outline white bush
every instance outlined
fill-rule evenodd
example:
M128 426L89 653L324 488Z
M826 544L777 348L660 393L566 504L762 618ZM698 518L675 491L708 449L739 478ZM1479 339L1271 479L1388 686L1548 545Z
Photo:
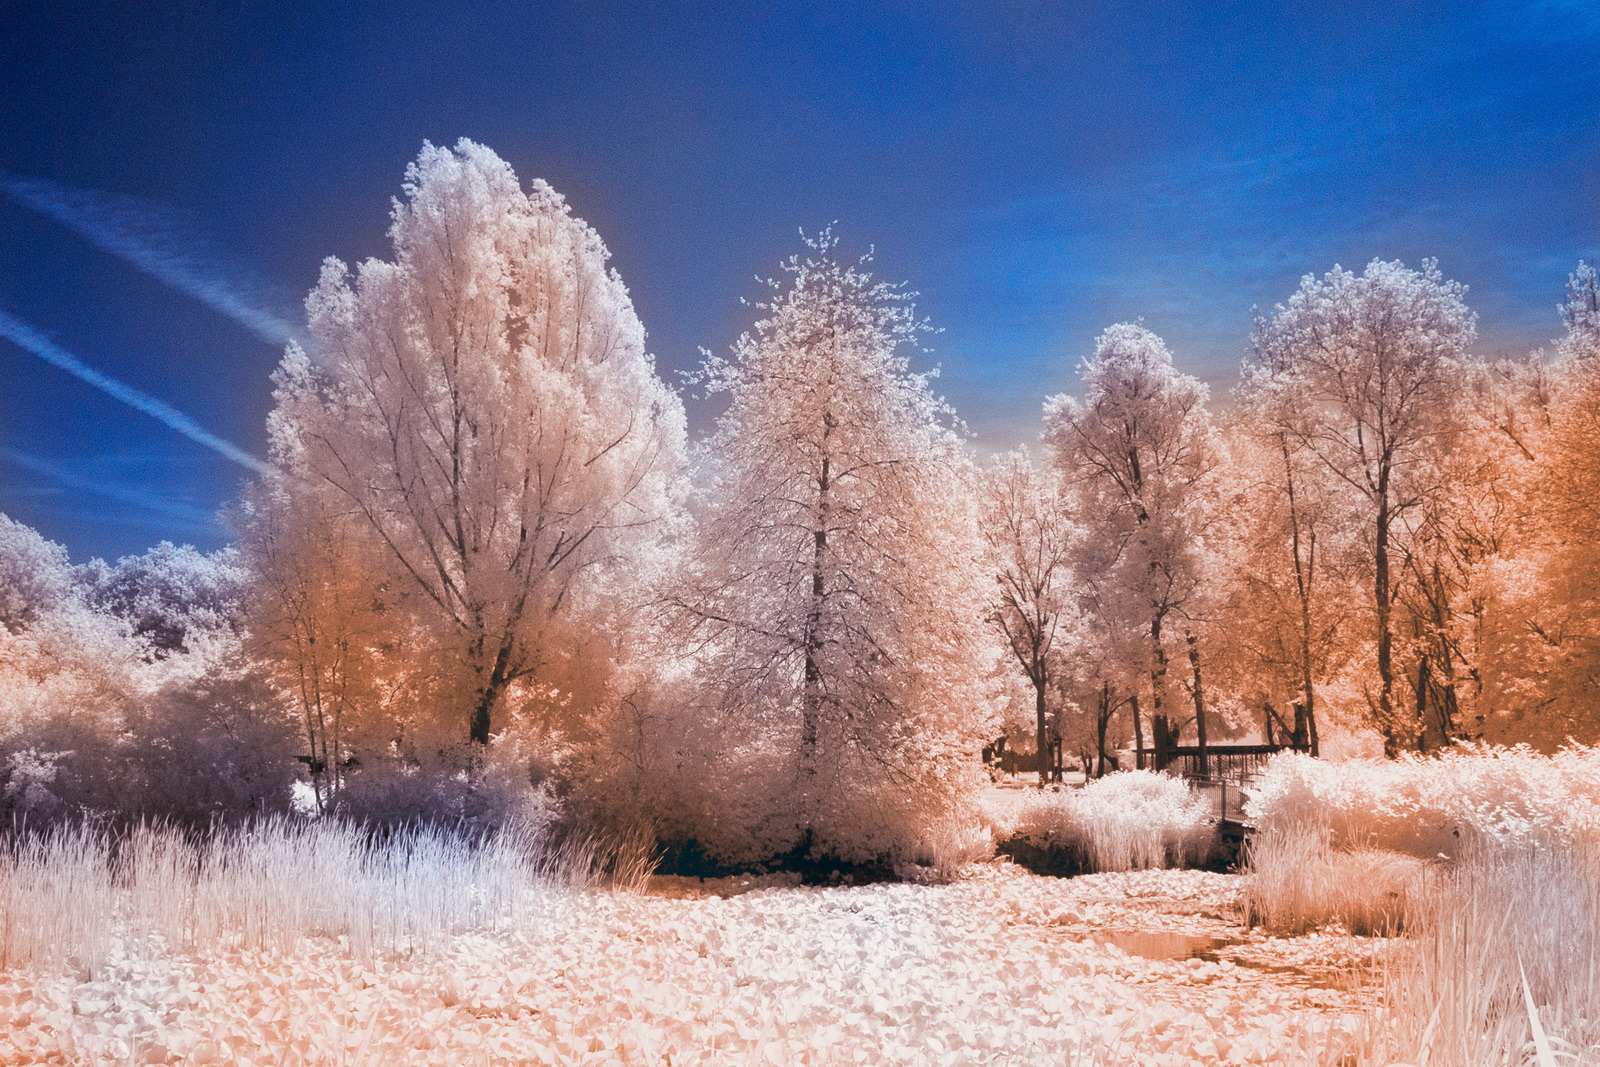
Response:
M1525 747L1462 746L1433 757L1409 756L1393 761L1368 760L1334 763L1291 752L1276 756L1251 792L1244 811L1260 830L1325 827L1333 846L1380 848L1428 859L1456 855L1468 840L1515 841L1537 834L1565 842L1600 840L1600 751L1575 746L1549 757Z
M1105 776L1078 790L1027 792L1000 826L1007 835L1035 847L1074 853L1088 870L1111 871L1179 866L1198 860L1210 844L1213 826L1210 804L1180 779L1148 771L1135 770Z
M90 971L105 957L114 936L144 943L153 937L171 950L290 949L307 937L336 938L358 958L442 949L457 935L526 925L531 911L559 884L590 880L599 872L593 845L554 849L547 838L519 829L469 836L427 826L383 834L334 818L307 822L276 818L225 828L206 839L167 828L140 827L119 838L89 825L62 825L40 834L24 833L0 847L0 969L73 959Z

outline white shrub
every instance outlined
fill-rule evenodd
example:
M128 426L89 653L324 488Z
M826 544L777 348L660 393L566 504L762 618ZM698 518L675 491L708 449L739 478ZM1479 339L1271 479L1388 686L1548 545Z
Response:
M592 842L561 850L523 828L469 836L425 826L382 834L336 818L306 822L274 818L222 829L207 839L163 827L138 827L119 838L94 827L64 825L40 834L20 834L0 849L0 968L74 959L92 971L115 938L200 951L235 948L288 950L307 937L337 938L358 958L439 950L458 934L526 926L534 909L559 885L595 880L605 866Z
M1178 866L1198 860L1210 843L1213 826L1210 804L1180 779L1148 771L1135 770L1105 776L1078 790L1027 792L1007 819L1001 818L1004 833L1035 847L1076 853L1085 868L1098 872Z
M1244 811L1260 830L1325 827L1334 847L1368 847L1408 853L1423 858L1456 855L1469 838L1516 842L1536 833L1566 842L1600 840L1600 751L1575 746L1549 757L1525 747L1462 746L1434 757L1408 756L1398 760L1333 763L1292 752L1275 757L1251 793Z

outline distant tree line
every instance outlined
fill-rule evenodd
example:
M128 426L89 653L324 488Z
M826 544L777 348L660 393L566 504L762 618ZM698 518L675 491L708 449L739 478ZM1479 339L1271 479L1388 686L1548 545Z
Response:
M309 343L289 348L274 378L270 465L229 514L238 544L212 556L164 544L139 557L72 567L63 549L0 515L0 808L41 821L91 813L192 823L298 808L374 821L561 819L591 829L646 828L664 844L731 865L825 858L850 862L931 863L972 836L984 743L1009 730L1041 750L1063 744L1095 775L1148 746L1256 734L1326 751L1437 749L1471 737L1551 746L1600 736L1600 533L1600 306L1594 269L1582 264L1570 281L1556 351L1495 363L1471 355L1476 327L1463 290L1436 269L1381 262L1311 278L1256 325L1240 386L1220 408L1142 324L1110 326L1082 365L1082 390L1045 403L1039 448L978 460L957 418L914 364L924 326L903 289L877 282L824 231L788 262L727 356L707 356L696 384L726 402L710 436L691 446L680 396L658 378L641 323L599 237L542 181L525 188L489 149L465 142L422 151L392 212L393 259L327 264L307 302Z

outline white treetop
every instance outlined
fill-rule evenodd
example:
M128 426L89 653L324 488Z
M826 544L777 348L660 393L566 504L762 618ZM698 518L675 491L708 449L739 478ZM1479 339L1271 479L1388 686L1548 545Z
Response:
M1600 274L1593 265L1581 261L1567 284L1566 299L1558 310L1563 323L1567 329L1566 337L1557 342L1558 354L1570 361L1600 357Z

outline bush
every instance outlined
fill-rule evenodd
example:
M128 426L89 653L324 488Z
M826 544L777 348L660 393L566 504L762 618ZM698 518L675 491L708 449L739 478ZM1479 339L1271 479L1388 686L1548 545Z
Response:
M1400 932L1412 907L1432 886L1433 869L1426 861L1401 853L1375 848L1334 849L1325 828L1273 829L1257 833L1250 843L1247 880L1242 896L1246 924L1263 926L1276 935L1293 936L1337 922L1353 934L1389 936Z
M294 726L283 700L258 675L235 666L217 665L193 682L169 687L138 703L129 715L118 784L118 815L125 820L140 819L204 827L216 821L288 813L298 769L294 757L299 748Z
M1027 792L1012 811L999 819L1003 835L1027 848L1056 853L1070 865L1086 871L1113 871L1181 866L1197 862L1208 852L1215 835L1210 804L1181 780L1149 771L1135 770L1105 776L1078 790Z
M1523 746L1508 748L1472 745L1449 750L1435 757L1409 756L1393 761L1353 761L1335 764L1293 752L1276 756L1252 791L1244 811L1260 831L1318 828L1326 830L1333 848L1380 848L1426 859L1455 856L1471 839L1510 842L1538 835L1566 843L1600 840L1600 751L1575 746L1549 757Z
M487 748L466 742L436 752L428 762L375 758L345 772L342 787L331 809L338 816L375 826L448 825L474 834L509 829L543 835L561 815L561 805L544 780L536 781L536 763L514 739L496 738Z
M968 751L954 751L920 761L926 776L910 778L856 754L841 753L838 765L827 772L835 785L849 779L851 789L826 790L812 812L808 833L799 801L799 771L792 754L799 741L771 722L700 699L688 678L656 678L638 687L568 767L573 821L625 837L645 830L657 837L666 872L706 876L775 869L798 870L816 878L842 872L927 882L949 879L964 864L993 855L993 840L976 799L983 789L982 775Z

